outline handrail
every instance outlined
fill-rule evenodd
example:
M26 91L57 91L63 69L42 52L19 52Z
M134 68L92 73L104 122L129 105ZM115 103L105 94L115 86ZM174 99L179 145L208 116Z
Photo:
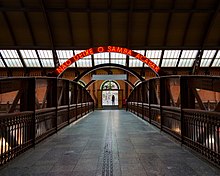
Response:
M143 82L133 89L127 100L127 105L126 109L159 128L160 130L169 134L178 140L184 145L201 154L208 160L218 166L220 166L220 126L219 128L220 118L219 105L219 98L216 106L219 107L214 109L217 111L212 111L195 109L197 106L201 108L205 109L205 105L203 103L197 90L203 89L209 91L220 92L220 76L206 76L202 75L200 76L194 75L186 76L171 75L167 76L164 76L151 79ZM179 95L173 96L172 93L172 89L170 89L173 85L178 86ZM142 90L146 87L146 90ZM143 97L145 98L143 103Z

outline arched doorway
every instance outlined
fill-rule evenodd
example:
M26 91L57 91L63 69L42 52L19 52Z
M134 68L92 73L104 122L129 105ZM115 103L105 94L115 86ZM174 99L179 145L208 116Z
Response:
M102 105L103 107L108 106L113 106L118 107L119 103L119 92L120 88L118 83L117 82L112 80L107 80L109 81L104 81L100 88L100 89L102 93Z

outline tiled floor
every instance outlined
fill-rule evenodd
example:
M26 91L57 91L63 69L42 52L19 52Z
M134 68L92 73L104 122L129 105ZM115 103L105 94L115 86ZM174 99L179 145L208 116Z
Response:
M79 122L64 128L56 134L50 137L36 146L35 148L28 151L0 169L0 176L38 175L41 176L87 176L136 176L134 175L143 176L147 175L150 176L195 176L199 175L204 176L215 176L220 175L220 170L219 170L206 162L201 160L160 132L159 130L136 117L130 113L123 110L100 110L90 114Z

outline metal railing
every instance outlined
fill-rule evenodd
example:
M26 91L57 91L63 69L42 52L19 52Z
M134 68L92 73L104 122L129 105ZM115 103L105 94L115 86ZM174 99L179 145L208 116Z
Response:
M12 103L9 107L9 112L4 112L0 113L0 166L6 163L48 137L67 125L75 121L90 112L94 110L94 103L88 92L80 85L72 81L62 79L50 78L12 78L10 79L4 79L0 80L1 85L0 88L0 94L3 99L11 99ZM10 95L14 95L14 91L18 93L13 97ZM13 81L17 84L14 87Z
M152 124L159 128L160 130L169 134L178 140L184 145L199 153L208 160L217 165L220 166L220 118L219 105L220 107L219 99L216 103L216 108L213 110L206 110L202 103L202 99L195 90L202 90L200 89L211 91L215 94L220 92L220 77L184 76L176 76L172 77L162 77L146 81L136 87L129 96L127 103L127 110L128 110ZM179 90L179 96L175 99L170 90L175 81L177 88L173 91ZM196 109L196 107L201 107L201 109Z

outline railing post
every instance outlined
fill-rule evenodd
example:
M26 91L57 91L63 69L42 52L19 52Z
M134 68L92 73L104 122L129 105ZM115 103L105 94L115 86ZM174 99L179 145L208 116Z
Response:
M161 120L160 121L160 129L162 132L163 128L163 122L164 118L163 115L163 111L162 107L165 103L165 98L168 98L166 97L165 96L165 85L166 87L164 78L159 78L160 87L159 85L160 89L160 116Z
M184 121L184 117L183 108L186 107L187 107L187 101L188 101L186 96L189 96L187 95L188 93L187 89L188 90L187 80L185 79L183 79L185 78L181 76L180 79L180 97L181 103L179 104L181 104L180 108L181 118L180 116L181 120L181 146L184 142L184 137L185 131L184 133L185 128Z
M29 103L31 104L30 106L30 110L34 111L33 112L32 123L32 134L33 146L35 146L36 136L36 114L35 103L36 95L35 91L36 87L36 80L35 78L31 78L29 81L28 90L28 95Z
M148 82L149 86L149 90L148 88L149 94L149 122L151 125L151 118L152 120L151 115L151 108L152 96L151 91L152 93L152 80L149 80Z
M57 134L58 128L58 94L57 90L58 92L57 86L58 88L58 78L57 78L55 79L54 80L54 84L52 85L54 85L52 90L53 92L52 91L52 96L55 97L55 101L54 104L55 102L56 112L56 121L55 119L56 132Z
M68 101L67 99L68 107L68 124L70 124L70 101L69 97L70 85L70 81L67 81L67 85L66 89L68 96L67 97Z

